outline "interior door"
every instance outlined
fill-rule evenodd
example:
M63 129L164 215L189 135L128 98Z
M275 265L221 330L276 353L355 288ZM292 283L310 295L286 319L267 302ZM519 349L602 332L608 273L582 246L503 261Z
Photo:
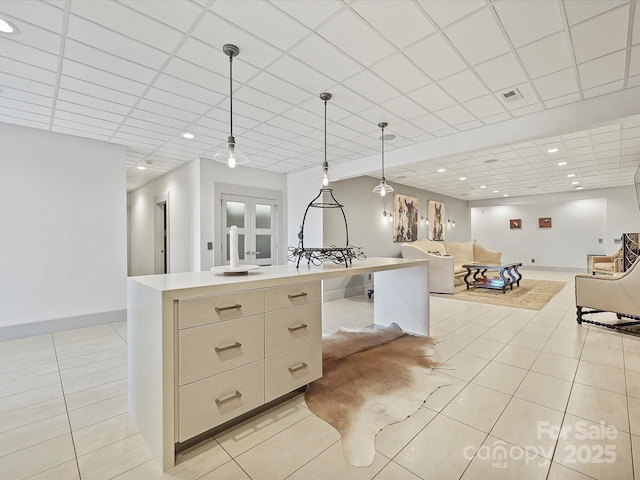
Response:
M276 248L277 216L277 205L275 199L270 199L226 194L222 194L222 253L223 265L230 265L229 229L235 225L238 232L238 242L239 264L244 265L251 264L265 266L275 264L277 256Z

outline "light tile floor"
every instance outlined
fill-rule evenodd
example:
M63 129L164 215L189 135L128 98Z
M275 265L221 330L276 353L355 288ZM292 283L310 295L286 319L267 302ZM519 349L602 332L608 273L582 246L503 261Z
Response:
M177 467L162 475L127 411L126 323L118 323L0 343L0 479L160 479L354 479L398 480L409 479L632 479L640 464L640 338L592 326L578 326L575 321L573 274L524 270L527 277L566 281L566 287L539 312L460 301L441 296L431 296L432 334L444 340L436 346L436 358L457 368L438 372L451 378L452 385L438 389L415 415L382 431L376 439L377 457L369 468L354 468L344 462L338 433L308 411L301 394L181 455ZM324 304L325 333L343 325L351 327L370 326L372 319L372 302L364 296Z

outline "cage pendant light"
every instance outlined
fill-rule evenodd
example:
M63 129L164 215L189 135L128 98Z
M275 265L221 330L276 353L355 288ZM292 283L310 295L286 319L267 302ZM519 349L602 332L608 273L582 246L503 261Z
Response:
M385 122L380 122L377 126L381 128L381 137L382 145L381 154L382 166L380 182L372 191L374 193L378 193L384 197L388 193L394 192L393 187L387 184L384 174L384 141L385 139L384 128L389 125ZM396 137L391 135L389 137L394 138Z
M223 47L223 52L229 57L230 73L229 77L230 83L230 134L227 143L227 148L219 151L214 156L214 160L222 163L226 163L230 168L234 168L237 164L245 164L249 162L249 158L236 148L235 139L233 135L233 95L232 97L233 88L232 71L233 73L232 64L233 58L239 54L239 49L236 45L226 44Z

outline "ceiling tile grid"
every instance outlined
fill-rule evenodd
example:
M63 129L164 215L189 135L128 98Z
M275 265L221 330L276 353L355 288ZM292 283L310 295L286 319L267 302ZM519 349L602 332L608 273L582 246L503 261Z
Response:
M355 0L348 2L218 0L214 2L182 0L122 0L50 2L31 0L0 1L0 16L20 27L19 35L0 35L0 121L127 145L128 190L138 187L197 157L211 157L227 143L229 114L229 60L220 49L225 42L239 45L241 53L234 61L234 125L238 148L250 153L253 167L288 173L319 165L324 157L324 111L318 93L329 90L334 96L327 109L328 161L338 163L373 155L379 150L377 122L388 121L388 131L398 136L384 147L389 151L627 88L640 84L640 15L634 1L602 0L497 1ZM486 164L475 154L470 158L477 163L455 165L450 158L438 163L458 177L415 172L432 169L436 162L397 172L423 188L469 199L496 196L489 184L503 178L515 195L569 188L536 141L535 152L513 146L497 153L481 152L499 161ZM621 175L637 165L638 135L627 137L619 123L606 142L597 133L559 140L567 157L577 168L576 174L596 172L587 188L627 182ZM508 103L501 94L516 89L524 98ZM487 186L484 190L471 184L475 174ZM191 141L181 137L187 131L197 136ZM575 141L587 137L588 145Z

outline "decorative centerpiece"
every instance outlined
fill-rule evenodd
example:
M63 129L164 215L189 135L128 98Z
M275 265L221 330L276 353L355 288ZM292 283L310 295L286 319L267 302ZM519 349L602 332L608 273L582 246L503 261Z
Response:
M212 267L211 270L215 272L220 272L226 275L242 275L247 274L251 270L259 269L258 265L239 265L238 238L237 226L230 226L229 234L230 250L230 266L224 266Z

